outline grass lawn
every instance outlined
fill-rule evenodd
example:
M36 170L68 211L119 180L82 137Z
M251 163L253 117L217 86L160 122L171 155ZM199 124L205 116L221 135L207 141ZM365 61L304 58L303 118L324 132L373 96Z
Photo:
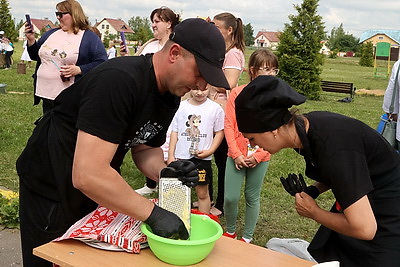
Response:
M11 70L0 69L0 83L7 84L7 94L0 94L0 185L13 190L18 190L18 179L15 169L15 163L34 127L33 122L41 115L41 106L33 106L32 68L27 70L27 74L17 74L16 64L19 60L22 48L22 41L15 44L16 50L13 56L15 62ZM318 225L311 220L300 217L294 209L294 198L285 192L279 181L279 177L284 176L291 172L298 173L304 173L304 163L301 157L291 150L286 150L278 153L272 157L262 190L261 203L261 213L254 237L254 243L263 247L271 237L290 238L300 238L310 241L316 230ZM323 93L320 101L308 101L300 107L302 112L308 112L314 110L325 110L332 111L362 120L373 128L377 125L382 111L381 107L383 98L372 96L356 96L353 102L349 103L338 102L337 100L347 96L342 94ZM353 82L357 88L374 89L384 90L387 85L387 79L373 77L373 68L358 67L358 58L340 58L332 59L326 58L323 68L322 79L337 81ZM141 187L145 180L135 167L129 154L122 165L122 173L130 185L135 188ZM327 209L333 204L333 198L330 192L318 197L318 204ZM240 203L240 223L243 224L244 202ZM239 83L245 83L248 76L244 75ZM246 53L246 59L253 50L249 49ZM243 228L239 227L239 235Z

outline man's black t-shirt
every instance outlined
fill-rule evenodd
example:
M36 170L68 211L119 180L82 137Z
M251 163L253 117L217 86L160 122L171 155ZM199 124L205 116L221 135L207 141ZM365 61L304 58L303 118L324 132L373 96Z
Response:
M66 120L72 118L72 122L76 122L76 128L110 142L121 145L113 160L113 167L118 169L128 148L140 144L144 144L155 147L161 146L165 141L167 129L180 103L180 98L172 95L168 92L161 96L158 90L157 83L151 61L152 57L148 55L143 57L121 57L110 60L97 68L76 87L72 86L63 92L56 98L54 111L57 117L62 117ZM74 99L81 99L77 104Z
M79 81L63 91L55 100L55 106L53 110L44 116L35 129L24 151L17 162L17 169L22 181L33 191L56 201L60 201L64 203L66 211L74 214L72 221L78 219L95 208L94 203L72 186L72 166L78 129L119 146L111 164L114 168L118 170L128 149L139 144L144 144L154 147L160 146L165 142L166 132L171 121L180 103L180 98L167 92L162 95L159 93L152 63L152 55L136 57L123 57L112 59L101 64L86 75Z

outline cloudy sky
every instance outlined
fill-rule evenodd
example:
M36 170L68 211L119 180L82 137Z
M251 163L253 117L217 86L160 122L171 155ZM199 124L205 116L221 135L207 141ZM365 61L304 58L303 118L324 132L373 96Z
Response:
M251 23L255 35L259 30L276 31L283 30L284 24L289 22L288 14L296 14L293 4L302 4L302 0L289 1L283 0L219 0L215 1L205 0L168 0L164 1L154 0L80 0L81 5L92 23L103 18L120 18L126 21L135 16L147 17L153 9L162 6L166 6L181 14L183 19L193 17L212 17L216 14L223 12L230 12L243 20L244 24ZM366 0L362 1L350 0L319 0L318 14L322 16L325 23L325 29L329 34L333 27L338 27L342 22L345 31L358 37L365 31L369 29L389 29L400 30L400 2L396 0ZM24 18L24 14L29 13L32 18L48 18L55 22L55 6L60 0L9 0L12 16L18 22Z

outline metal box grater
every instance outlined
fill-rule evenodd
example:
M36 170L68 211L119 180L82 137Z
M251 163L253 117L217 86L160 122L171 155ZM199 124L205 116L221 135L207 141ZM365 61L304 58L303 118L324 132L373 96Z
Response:
M191 188L182 184L182 182L177 178L166 178L162 177L159 181L159 206L167 210L176 214L184 223L187 229L190 235L190 224L191 202Z

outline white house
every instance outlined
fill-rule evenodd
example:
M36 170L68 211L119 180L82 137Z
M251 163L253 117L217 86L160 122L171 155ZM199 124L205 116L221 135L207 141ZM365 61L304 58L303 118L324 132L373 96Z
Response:
M320 54L321 53L325 55L329 55L330 54L330 50L327 46L326 44L327 42L328 41L325 40L321 41L322 46L320 50Z
M95 26L99 31L101 34L101 38L103 42L104 38L104 37L110 34L117 35L118 40L120 32L130 33L134 33L134 31L130 28L128 24L127 24L121 19L117 19L105 18L99 22L95 24Z
M31 22L33 26L34 30L34 31L37 35L41 35L41 32L42 30L47 31L53 28L55 28L57 27L53 22L48 19L33 19L32 17ZM25 32L24 34L25 28L25 24L24 24L20 27L19 32L18 40L23 40L25 36Z
M278 44L279 44L279 40L280 32L273 32L263 31L259 31L256 36L255 40L254 41L254 46L257 47L264 47L269 48L273 50L275 50Z

